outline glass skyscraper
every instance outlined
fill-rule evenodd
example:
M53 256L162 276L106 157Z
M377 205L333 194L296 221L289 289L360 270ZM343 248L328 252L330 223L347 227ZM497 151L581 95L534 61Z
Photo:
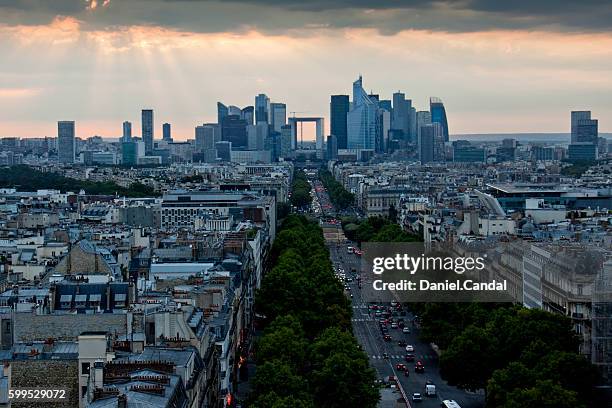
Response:
M132 135L132 129L131 122L127 121L123 121L123 133L122 140L123 142L127 142L131 141Z
M571 143L588 143L597 144L598 134L598 120L591 118L591 111L571 111Z
M337 147L339 149L347 149L347 116L350 107L349 96L347 95L332 95L330 105L330 117L331 121L330 126L330 133L336 137Z
M162 137L164 141L172 142L171 131L171 127L170 123L164 123L162 126Z
M353 101L352 108L347 115L347 149L375 149L377 130L378 104L370 98L363 88L362 83L362 76L353 83Z
M145 146L145 155L151 155L153 152L154 129L153 120L153 110L149 109L143 109L141 115L142 138Z
M75 162L75 121L58 121L58 158L60 163L71 164Z
M263 122L270 123L270 99L264 94L258 94L255 99L255 117L256 123Z
M449 142L449 132L448 127L447 118L444 105L441 99L436 97L430 97L430 103L431 123L438 123L442 126L443 132L444 142Z

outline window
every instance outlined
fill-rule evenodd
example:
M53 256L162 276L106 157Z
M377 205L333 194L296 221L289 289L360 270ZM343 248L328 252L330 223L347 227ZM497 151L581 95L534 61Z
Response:
M88 375L90 372L90 363L88 362L83 362L85 363L81 363L81 371L82 375Z

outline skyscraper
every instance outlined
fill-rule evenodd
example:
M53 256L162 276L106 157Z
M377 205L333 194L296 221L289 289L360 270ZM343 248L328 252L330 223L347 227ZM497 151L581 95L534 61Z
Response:
M338 155L338 151L337 138L336 136L332 134L327 137L326 150L326 158L329 160L333 160L337 159Z
M171 125L168 123L164 123L162 126L163 141L172 142L171 129Z
M418 111L416 114L416 143L418 144L420 139L421 133L421 127L432 123L431 118L431 113L428 111Z
M270 123L270 115L269 117L270 109L270 99L264 94L258 94L255 99L255 115L256 123L263 122Z
M58 158L60 163L71 164L75 162L75 121L58 121Z
M377 124L378 104L370 98L363 88L362 83L362 76L353 83L353 97L352 108L347 115L347 149L374 149L377 133Z
M131 141L132 137L132 129L131 122L127 121L123 121L123 131L122 142L127 142Z
M419 156L421 164L425 164L434 161L435 141L434 127L430 124L431 125L426 125L421 128L421 134L419 142Z
M273 130L280 133L282 126L286 125L286 104L282 103L270 103L270 111L271 115L270 120L270 124Z
M253 125L254 123L254 107L252 106L248 106L241 109L240 117L247 122L247 125Z
M591 119L591 111L571 111L571 143L588 143L597 144L598 134L598 120L594 119Z
M198 126L195 129L195 143L196 151L202 154L203 158L203 161L208 163L216 161L215 136L216 138L217 125L206 125Z
M217 123L220 125L225 117L228 116L228 110L227 106L220 102L217 102Z
M441 99L436 97L430 97L430 107L431 119L432 123L440 123L443 130L444 142L449 142L449 133L446 113L445 108Z
M400 130L403 135L403 140L410 142L410 118L411 116L412 100L406 99L404 93L397 92L393 94L393 107L391 123L391 128L395 130Z
M151 155L153 151L154 130L153 119L153 110L149 109L143 109L141 113L142 138L145 145L145 155Z
M335 136L336 136L338 149L347 149L347 115L350 108L349 95L331 95L330 110L331 125L330 133Z
M247 122L236 115L229 115L223 119L221 135L222 133L222 141L226 141L231 142L232 149L244 149L248 148L247 130Z

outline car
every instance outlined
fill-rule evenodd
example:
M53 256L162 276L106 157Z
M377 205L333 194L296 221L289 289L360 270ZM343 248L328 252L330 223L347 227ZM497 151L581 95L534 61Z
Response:
M406 366L404 363L397 363L396 365L396 369L398 370L405 371L407 367Z
M415 355L410 353L405 355L405 360L409 362L411 362L415 360Z
M414 347L411 345L406 345L405 348L406 352L414 352Z
M403 340L399 340L401 341L398 341L398 346L403 347L404 347L408 344Z
M391 336L389 334L385 334L383 337L384 341L387 341L388 342L392 340Z
M420 373L424 373L425 369L425 368L422 362L421 361L417 361L415 365L415 372Z
M398 328L398 324L396 323L392 323L391 326L391 328L396 329Z
M410 328L406 327L405 326L402 330L403 333L406 334L410 334L411 332Z
M415 402L421 402L422 400L422 398L421 393L413 393L412 397L412 401Z

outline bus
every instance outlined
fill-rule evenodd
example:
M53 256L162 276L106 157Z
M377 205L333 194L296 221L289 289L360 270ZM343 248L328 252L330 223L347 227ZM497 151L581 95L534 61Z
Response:
M443 400L440 406L442 408L461 408L459 404L456 401L452 400Z

